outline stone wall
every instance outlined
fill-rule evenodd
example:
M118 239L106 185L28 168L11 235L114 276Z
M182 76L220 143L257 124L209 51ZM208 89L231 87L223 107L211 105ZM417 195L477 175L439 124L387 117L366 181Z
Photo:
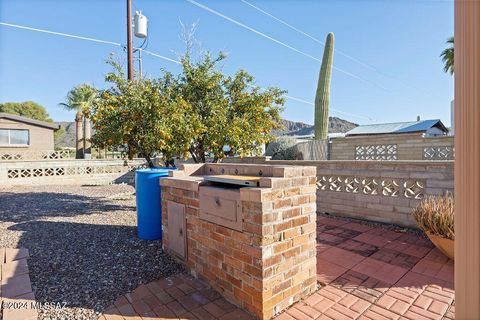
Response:
M166 251L172 253L169 230L169 202L183 204L186 216L186 226L187 250L185 262L189 270L195 275L205 279L228 300L262 319L268 319L316 290L316 248L315 167L280 167L251 165L257 171L262 170L264 177L273 169L273 178L261 178L260 188L241 188L240 193L242 216L242 231L235 230L201 219L199 209L199 188L201 180L190 177L186 179L166 178L161 180L162 192L162 204L163 246ZM245 165L214 165L223 169L236 167L244 174L253 174L249 171L245 171ZM205 169L210 169L211 165L205 165L210 167L197 170L196 174L206 174ZM177 171L171 174L177 176L182 173Z
M51 185L52 184L89 184L134 183L134 174L133 170L138 167L144 167L145 160L138 159L129 161L119 160L62 160L10 161L0 162L0 186L26 185L33 184Z
M404 134L379 135L338 138L332 140L330 158L332 160L452 160L454 157L454 136L428 137L422 137L420 133Z

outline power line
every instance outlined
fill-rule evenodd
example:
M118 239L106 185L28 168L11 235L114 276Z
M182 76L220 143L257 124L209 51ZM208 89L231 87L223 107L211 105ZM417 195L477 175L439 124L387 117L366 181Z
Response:
M160 58L165 60L171 62L178 64L182 64L181 63L180 61L169 58L150 51L148 50L143 50L141 51L152 56Z
M334 51L339 54L359 64L368 69L372 70L385 77L390 78L402 84L407 87L412 88L416 90L431 96L434 96L427 92L426 92L420 88L413 86L398 78L389 74L383 72L374 66L370 64L364 62L350 55L345 52L335 48ZM322 41L308 33L298 28L266 11L251 3L245 0L239 0L243 3L266 15L280 23L299 33L312 40L324 46L325 46L325 42Z
M348 115L354 117L371 121L375 121L378 122L378 121L370 117L356 114L340 110L340 109L333 108L331 107L330 109L335 112L342 114ZM292 100L307 104L311 106L316 106L311 102L301 98L296 97L289 95L284 95L286 98ZM258 86L257 86L260 90L264 91L268 89ZM253 85L248 85L251 87L256 87Z
M297 32L324 46L325 46L325 42L324 42L313 36L298 28L279 18L264 10L245 0L240 0L241 2L268 16L284 25ZM378 71L374 66L370 65L359 60L338 49L334 49L334 51L343 56L347 58L360 64L365 67L373 70Z
M49 34L66 37L82 40L112 45L124 48L122 44L116 42L98 39L89 37L81 36L60 32L52 31L44 29L35 28L21 25L8 23L4 22L0 22L0 25L22 29L26 30L39 32ZM180 62L178 61L164 56L147 50L143 50L140 48L133 48L135 49L139 49L143 52L150 55L175 63L180 64Z
M71 38L88 41L99 43L112 45L120 47L124 47L120 43L88 37L75 35L66 33L53 31L49 30L36 28L20 25L3 22L0 22L0 25L16 28L43 33ZM160 58L164 60L178 64L181 64L181 62L177 60L169 58L151 51L145 50L138 48L134 48L142 50L145 53L151 55L151 56ZM332 107L332 111L355 117L364 119L373 120L372 118L343 111ZM288 95L285 95L286 98L306 104L314 106L313 103L306 100ZM266 90L265 88L259 87L262 90Z
M311 59L321 63L321 60L292 46L270 36L249 26L242 23L217 11L194 0L185 0L188 2L202 9L220 17L237 25L250 31L267 39L285 47L291 50L307 57ZM373 82L340 68L333 66L333 69L342 73L346 75L361 81L375 86L383 90L388 91L392 91L385 87Z
M113 45L117 46L121 46L121 44L115 42L103 40L96 39L88 37L74 35L65 33L52 31L25 26L14 24L2 22L0 22L0 26L1 25L23 29L33 31L56 35L84 40L100 43Z

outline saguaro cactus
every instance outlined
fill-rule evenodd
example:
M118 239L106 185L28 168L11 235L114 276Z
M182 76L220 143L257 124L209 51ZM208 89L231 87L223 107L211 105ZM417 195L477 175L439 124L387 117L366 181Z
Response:
M330 89L331 75L333 63L334 41L334 34L330 32L327 36L319 77L315 100L315 139L326 139L328 132L329 111L330 99Z

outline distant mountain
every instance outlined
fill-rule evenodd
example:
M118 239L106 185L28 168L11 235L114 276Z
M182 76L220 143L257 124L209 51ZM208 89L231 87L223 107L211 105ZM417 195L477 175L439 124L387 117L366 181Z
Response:
M55 147L58 148L75 148L75 122L57 122L55 123L59 125L66 130L65 131L64 133L58 137L57 141L55 141Z
M309 124L282 119L283 127L280 129L272 131L275 136L290 135L298 135L296 136L310 135L314 135L314 126ZM65 147L75 148L75 122L55 122L65 129L65 132L60 136L56 142L56 147L66 148ZM330 117L329 126L329 133L344 133L358 126L359 125L336 117ZM92 133L93 135L93 128Z
M314 135L314 126L312 125L301 122L296 122L288 120L282 119L283 125L283 129L274 130L273 134L276 136L288 135L295 136ZM334 117L329 117L329 133L344 133L358 126L358 124L350 122L346 120L340 118Z

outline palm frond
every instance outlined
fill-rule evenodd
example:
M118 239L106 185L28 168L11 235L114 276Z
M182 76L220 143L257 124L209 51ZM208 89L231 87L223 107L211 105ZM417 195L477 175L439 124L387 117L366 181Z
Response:
M82 111L90 107L96 98L98 93L97 89L92 86L88 84L80 84L69 91L66 97L66 103L60 103L59 106L63 107L69 110L73 110Z
M443 62L444 62L444 72L452 74L454 73L454 37L451 37L447 39L446 43L451 45L451 46L443 50L440 56L441 57Z

